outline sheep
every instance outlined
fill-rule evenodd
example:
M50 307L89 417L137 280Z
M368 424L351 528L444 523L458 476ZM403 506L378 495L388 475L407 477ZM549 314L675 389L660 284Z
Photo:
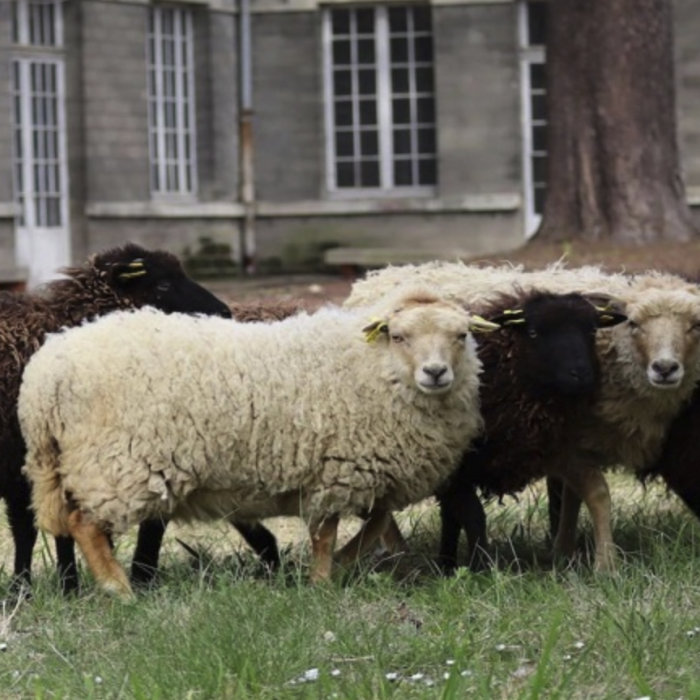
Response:
M160 551L167 524L165 520L159 519L144 522L140 525L130 573L132 583L142 587L150 586L158 569ZM234 319L240 322L275 321L284 319L302 312L305 308L297 301L277 301L267 300L262 302L256 301L229 303L229 308ZM275 536L259 522L238 521L233 518L230 522L271 572L280 567L280 555Z
M0 498L5 500L15 551L13 587L30 586L32 553L37 536L30 507L30 486L21 472L24 461L25 447L20 431L17 415L17 402L22 374L27 362L44 341L46 334L116 310L153 305L167 312L203 313L230 316L228 307L208 291L187 277L175 255L162 251L151 251L130 243L122 247L104 251L91 257L82 265L61 270L65 276L31 292L0 294L0 354L1 360L0 384L3 401L0 413ZM61 538L56 541L58 567L64 591L70 591L78 587L72 541Z
M463 308L424 289L412 289L387 300L373 309L376 318L367 324L366 311L329 308L270 324L244 324L210 318L164 316L150 310L116 314L49 339L26 368L19 401L19 417L28 448L25 470L32 482L32 501L38 526L54 535L74 537L101 588L127 598L132 595L130 583L111 554L107 536L142 521L162 517L185 520L227 517L253 521L276 515L303 515L312 538L312 582L328 580L339 516L371 511L388 513L426 497L453 471L461 454L481 428L478 398L480 364L470 330L476 322Z
M563 479L568 476L560 463L552 460L565 444L566 437L583 413L590 410L600 384L600 369L595 346L596 329L612 327L626 320L626 316L613 308L609 300L599 296L588 299L579 294L555 295L549 293L522 292L503 296L478 310L481 315L503 326L503 332L486 335L479 341L479 357L484 365L481 380L481 408L485 426L483 435L475 442L474 449L463 456L459 469L437 493L441 517L441 537L439 561L446 574L454 570L460 529L465 529L469 546L468 563L475 571L485 567L486 528L484 511L476 494L477 487L488 497L515 494L530 484L555 470Z
M688 399L700 372L700 293L697 287L673 275L653 272L635 276L620 274L608 275L594 267L570 270L560 265L531 273L507 266L481 269L453 263L439 263L413 267L391 269L379 272L356 284L346 304L366 303L373 297L401 287L403 283L427 282L435 286L445 297L469 304L480 297L486 300L517 285L559 293L593 291L611 295L625 303L630 322L598 334L596 343L601 365L601 393L590 413L577 423L567 440L568 446L551 459L561 461L561 466L552 468L552 473L566 470L569 488L564 489L561 520L554 545L556 551L568 556L574 553L576 524L580 501L571 490L588 490L587 505L594 515L596 543L595 568L601 571L614 570L616 557L612 538L609 490L600 469L619 464L638 474L653 463L660 450L665 432Z
M658 461L669 429L690 399L700 376L700 292L696 286L669 275L655 273L635 277L625 300L629 322L598 341L598 351L604 369L600 396L591 419L581 423L573 436L573 448L566 458L590 469L620 466L637 476L644 476ZM562 494L561 513L555 543L557 550L567 555L574 552L579 500L565 487ZM669 467L668 479L674 481L673 470Z

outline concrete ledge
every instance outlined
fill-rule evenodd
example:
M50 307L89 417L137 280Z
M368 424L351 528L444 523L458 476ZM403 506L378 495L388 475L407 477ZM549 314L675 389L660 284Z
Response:
M0 290L7 291L23 291L26 287L29 276L29 269L19 266L0 266Z
M456 261L470 254L466 251L459 250L437 252L432 250L418 249L366 248L339 247L327 250L324 255L324 262L329 265L345 267L380 267L390 264L418 264L435 260Z
M428 197L383 197L358 199L342 198L323 200L305 200L286 202L257 201L255 205L255 216L261 218L279 218L407 214L436 213L481 213L517 211L521 206L521 196L515 192L440 198ZM91 202L86 207L87 216L93 218L242 218L246 209L238 202L167 202L158 200L142 202Z
M0 218L4 218L13 219L20 214L20 209L18 205L14 202L0 202Z

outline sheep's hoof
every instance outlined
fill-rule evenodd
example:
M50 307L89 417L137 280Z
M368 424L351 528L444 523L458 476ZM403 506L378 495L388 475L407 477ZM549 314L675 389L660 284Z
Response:
M102 589L108 594L117 598L121 601L127 603L135 601L136 597L134 592L130 585L121 581L113 580L103 581L101 585Z

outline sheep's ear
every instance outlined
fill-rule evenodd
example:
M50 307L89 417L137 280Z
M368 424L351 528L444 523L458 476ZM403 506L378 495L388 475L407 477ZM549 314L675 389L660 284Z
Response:
M619 299L603 294L590 294L585 296L589 302L592 303L598 313L598 328L608 328L620 324L628 319L625 313L625 302Z
M471 315L469 323L469 330L476 333L483 332L489 332L497 330L501 327L498 323L492 321L488 321L480 316L476 315Z
M383 334L388 334L388 322L384 319L378 319L372 319L371 323L362 329L365 337L365 341L369 343L375 342Z
M522 324L526 322L523 309L515 309L511 310L506 310L497 316L490 319L492 323L497 324L504 327Z
M608 311L603 308L596 307L598 314L598 328L609 328L624 322L629 318L625 314L614 311Z
M146 276L148 272L145 266L145 261L141 258L137 258L127 263L117 263L111 267L115 278L120 281L125 281Z

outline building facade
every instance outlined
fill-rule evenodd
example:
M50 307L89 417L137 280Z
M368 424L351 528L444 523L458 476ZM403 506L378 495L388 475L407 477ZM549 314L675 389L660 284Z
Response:
M0 0L0 275L6 281L26 274L31 284L47 278L58 267L100 249L130 240L178 252L195 251L203 238L230 245L234 256L272 267L295 264L332 247L390 248L447 256L498 252L518 245L536 228L546 188L546 58L543 44L547 2L506 0L436 0L413 3L298 0L200 0L161 2L142 0ZM700 204L700 5L694 0L675 1L679 136L690 204Z

